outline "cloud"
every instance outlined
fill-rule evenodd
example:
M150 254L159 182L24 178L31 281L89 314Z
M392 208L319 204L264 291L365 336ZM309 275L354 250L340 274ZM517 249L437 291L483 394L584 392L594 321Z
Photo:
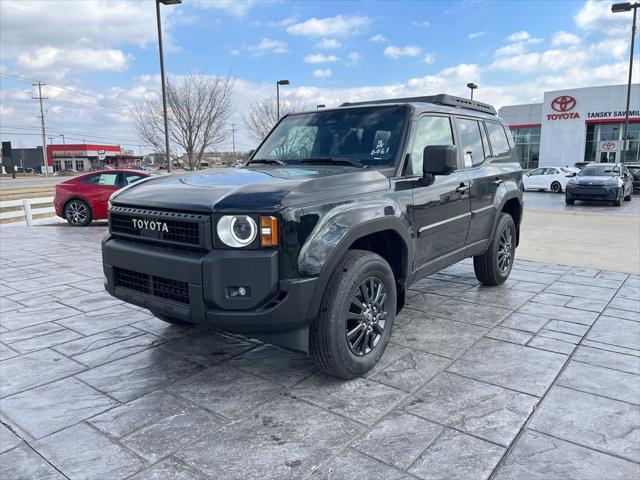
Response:
M415 57L421 54L421 50L419 47L412 45L401 47L391 45L385 48L384 53L385 56L395 59L402 57Z
M318 48L327 49L334 49L339 48L341 47L341 43L335 39L329 38L325 38L316 44L317 49Z
M351 67L357 65L362 58L362 56L359 52L355 51L351 51L347 56L348 61L345 64L346 66Z
M425 28L430 26L430 22L426 20L422 21L416 21L412 22L413 27L414 26L421 27L425 27Z
M26 52L18 55L17 60L17 65L28 70L41 71L58 68L65 72L78 70L93 71L104 71L108 70L121 71L126 69L132 57L127 55L120 50L110 49L75 48L65 48L46 47L38 49L34 53Z
M611 2L607 1L598 1L588 0L579 11L574 18L576 25L581 28L587 30L592 30L600 34L609 35L617 35L629 30L630 20L630 14L626 15L618 13L614 14L611 10Z
M330 63L335 62L340 59L334 55L313 54L309 54L303 58L304 63L315 64Z
M500 48L495 51L495 56L509 56L514 55L521 54L525 52L525 47L523 42L517 42L519 43L514 43Z
M332 70L328 68L324 69L317 69L313 71L312 76L315 78L324 79L332 76Z
M381 34L377 34L368 39L372 42L377 43L381 43L386 41L387 40L385 36Z
M338 16L319 19L315 17L303 22L294 24L287 27L287 32L292 35L306 36L311 37L326 37L330 36L345 37L352 36L360 33L368 27L372 22L370 18L365 16L349 15L336 15Z
M571 68L582 66L589 57L585 51L560 49L553 49L542 52L535 52L500 58L495 60L490 67L496 70L507 70L521 72L544 71L559 71Z
M468 38L470 39L474 39L479 38L486 35L488 33L485 31L480 31L476 32L472 32L467 35Z
M565 31L559 31L553 34L552 41L553 46L568 45L577 45L581 43L581 39L577 35L569 33Z
M508 40L512 42L522 42L527 40L532 37L530 35L527 31L521 30L523 31L516 32L508 36L507 39Z
M424 57L423 60L423 62L429 64L433 64L435 61L436 56L435 52L427 52Z
M246 47L247 51L252 52L252 56L262 56L266 54L283 54L288 52L287 46L285 42L264 37L258 44Z
M229 50L229 54L235 56L240 55L240 50L236 48Z

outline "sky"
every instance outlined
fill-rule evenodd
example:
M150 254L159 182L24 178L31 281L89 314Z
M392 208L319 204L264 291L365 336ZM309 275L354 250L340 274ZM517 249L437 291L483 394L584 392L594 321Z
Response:
M467 82L477 83L475 98L499 106L541 101L545 90L627 83L631 14L611 14L609 1L366 1L184 0L181 5L161 6L165 48L165 68L168 75L178 78L192 72L216 76L230 75L235 79L233 123L237 124L236 147L246 151L256 146L247 133L244 116L250 102L275 96L275 81L288 78L292 85L280 87L282 100L296 100L311 109L322 103L329 107L348 101L445 93L468 96ZM137 153L151 151L137 136L131 120L132 105L160 95L159 63L154 0L0 0L0 137L15 147L41 145L39 106L32 83L44 82L43 92L48 143L75 142L118 144ZM640 57L634 66L635 83L640 75ZM219 149L231 149L231 133ZM638 91L632 101L640 102Z

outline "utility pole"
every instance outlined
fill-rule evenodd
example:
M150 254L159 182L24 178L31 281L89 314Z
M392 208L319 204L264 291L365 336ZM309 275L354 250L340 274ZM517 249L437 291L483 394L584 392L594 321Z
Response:
M45 84L39 81L37 84L31 84L38 87L38 97L32 97L32 99L38 99L40 104L40 109L41 129L42 137L43 159L43 165L45 176L48 176L48 166L47 155L46 136L44 115L43 100L49 97L42 97L42 88Z
M237 124L233 123L231 124L232 144L232 151L233 153L234 165L237 161L235 145L235 135Z

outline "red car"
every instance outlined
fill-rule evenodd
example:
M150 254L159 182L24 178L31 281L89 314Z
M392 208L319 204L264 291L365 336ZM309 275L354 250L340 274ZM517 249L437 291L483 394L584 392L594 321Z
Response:
M106 170L93 172L66 180L56 185L56 192L54 200L55 211L58 216L64 218L73 226L85 226L97 219L106 219L108 215L108 201L111 194L123 187L150 176L147 172L135 170Z

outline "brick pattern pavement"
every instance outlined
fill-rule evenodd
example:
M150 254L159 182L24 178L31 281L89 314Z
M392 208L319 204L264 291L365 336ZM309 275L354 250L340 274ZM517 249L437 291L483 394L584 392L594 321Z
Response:
M126 305L103 292L99 246L104 227L78 228L58 227L0 229L0 476L5 479L331 479L575 479L628 479L640 477L640 277L632 275L518 261L507 284L495 288L479 287L469 262L459 263L413 285L406 310L397 318L392 341L378 367L363 378L345 382L320 374L305 356L250 339L202 329L168 326L137 307Z

